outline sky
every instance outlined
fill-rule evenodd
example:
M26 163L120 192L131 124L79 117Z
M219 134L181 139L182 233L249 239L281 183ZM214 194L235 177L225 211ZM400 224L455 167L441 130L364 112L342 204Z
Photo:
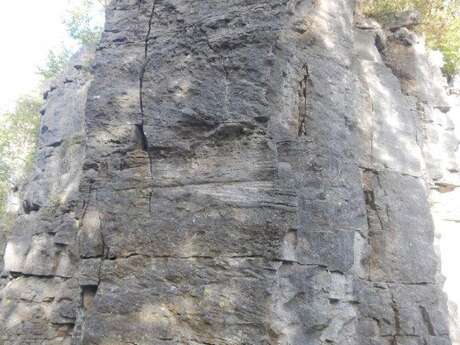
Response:
M0 4L0 40L1 44L0 65L0 113L12 108L16 99L21 95L36 89L39 82L39 77L36 72L38 66L45 62L49 50L60 46L62 42L69 40L66 35L65 27L62 22L68 4L68 0L20 0L8 1L2 0Z

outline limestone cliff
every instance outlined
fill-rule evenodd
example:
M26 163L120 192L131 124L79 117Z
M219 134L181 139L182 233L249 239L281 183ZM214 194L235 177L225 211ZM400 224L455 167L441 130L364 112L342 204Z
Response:
M385 28L355 13L354 0L230 0L225 2L177 0L116 0L108 8L104 34L96 52L77 55L64 75L46 93L36 171L26 188L22 210L6 246L0 302L0 344L145 345L243 345L369 344L376 345L450 345L447 305L434 244L434 224L429 202L458 188L458 142L450 116L450 104L440 71L421 40L409 30L413 19Z

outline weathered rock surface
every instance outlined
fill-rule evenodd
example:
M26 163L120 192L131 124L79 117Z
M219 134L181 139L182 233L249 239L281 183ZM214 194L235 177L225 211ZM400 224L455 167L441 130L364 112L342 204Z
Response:
M44 114L37 171L28 187L21 216L5 251L5 271L8 278L0 296L0 344L144 345L149 344L277 344L284 345L327 344L355 345L450 344L446 298L442 293L429 198L431 189L446 185L445 176L456 176L457 142L446 116L449 106L438 67L432 65L423 46L403 22L396 30L384 31L378 24L354 17L354 1L255 1L117 0L108 8L106 28L94 61L92 78L87 71L87 64L76 62L47 96L49 100ZM433 139L436 134L445 140L448 159L434 155L433 148L445 144Z
M43 110L36 166L33 174L25 189L22 211L17 220L5 250L3 275L8 278L0 294L0 344L68 344L72 335L80 301L80 288L77 277L79 261L79 250L76 238L78 228L77 215L81 207L78 190L82 169L85 135L84 125L86 97L91 78L90 66L94 53L88 52L81 52L71 60L63 76L51 84L45 94L46 104Z
M431 195L432 213L435 225L436 247L442 259L442 272L446 279L445 288L449 301L449 311L451 338L454 345L460 345L460 315L458 309L460 305L460 281L458 277L458 244L460 240L459 224L460 220L460 211L458 207L460 200L460 175L459 171L460 153L459 147L460 127L460 84L458 81L449 88L450 112L443 114L436 110L425 120L429 135L429 140L426 146L426 155L430 163L429 167L435 177Z

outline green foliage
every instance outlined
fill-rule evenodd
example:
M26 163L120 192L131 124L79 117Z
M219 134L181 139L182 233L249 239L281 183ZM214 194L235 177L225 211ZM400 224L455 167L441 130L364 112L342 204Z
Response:
M96 19L102 10L106 5L106 1L88 0L81 0L77 5L70 8L67 17L64 21L68 31L69 35L81 45L84 46L89 46L94 45L99 41L103 28L101 23L98 23Z
M38 73L44 80L48 80L53 78L57 76L58 74L62 72L65 66L68 62L71 56L71 51L64 47L61 50L57 51L50 50L48 54L47 60L44 66L38 68Z
M11 215L6 214L6 203L8 196L13 188L18 188L29 174L33 166L36 151L40 118L40 109L43 103L37 96L27 96L19 99L14 110L0 115L0 221L5 227L7 220L11 220ZM64 21L69 35L74 40L81 46L92 46L96 44L100 37L102 31L103 11L108 5L111 0L75 0L70 8ZM38 73L45 81L54 78L63 71L72 54L72 50L64 46L60 49L50 51L45 64L38 68Z
M64 19L64 24L66 27L68 35L80 46L88 47L93 46L99 41L103 28L102 22L104 9L108 6L110 0L78 0L70 6ZM44 65L38 68L38 74L46 81L54 78L61 73L68 62L72 54L72 50L64 46L57 50L53 50L49 51L47 59Z
M422 23L418 26L417 30L426 36L427 43L430 48L438 50L443 53L445 62L444 69L444 73L450 77L460 71L460 0L375 0L363 0L363 10L366 15L373 17L380 21L384 20L388 15L407 10L418 10L422 15Z
M43 102L34 96L25 96L18 100L14 111L5 113L0 116L1 121L0 124L0 216L4 214L6 199L10 190L22 183L31 170L35 156L40 118L39 112Z
M5 221L5 206L6 200L12 188L16 188L21 185L30 172L33 166L36 150L40 118L39 112L43 102L36 96L26 96L18 100L14 111L0 114L0 221ZM108 5L111 0L71 0L73 1L64 20L69 36L81 46L92 46L96 44L100 37L102 31L103 11ZM64 46L60 49L50 51L45 64L37 69L44 80L52 79L62 72L72 54L72 50Z

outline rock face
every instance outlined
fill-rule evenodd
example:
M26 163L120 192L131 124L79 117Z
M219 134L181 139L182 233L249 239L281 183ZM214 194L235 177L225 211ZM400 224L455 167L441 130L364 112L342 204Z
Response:
M458 115L460 111L460 79L449 88L449 95L451 108L446 117L439 114L426 120L428 143L427 148L427 156L431 162L430 167L436 178L431 197L433 219L435 224L436 238L436 245L442 261L442 272L446 277L445 290L449 299L449 310L451 337L453 344L460 345L460 315L458 309L460 305L460 282L458 278L458 244L460 240L459 224L460 220L460 211L458 207L460 200L460 175L458 171L458 162L460 162L460 152L458 148L458 138L460 138L460 119Z
M3 278L7 278L3 283L4 287L0 292L0 344L62 344L72 336L78 305L80 290L77 277L79 258L79 250L76 238L78 229L77 216L81 207L79 200L79 182L81 178L84 153L85 131L84 127L86 96L92 78L89 66L93 53L82 52L73 58L63 76L54 82L45 93L46 105L42 111L42 118L35 171L24 190L24 198L21 215L17 219L5 250Z
M450 344L446 298L442 293L429 199L432 188L437 192L458 183L444 180L458 174L455 156L459 145L446 115L449 105L438 66L434 66L422 43L402 24L392 32L354 15L354 1L231 0L226 2L173 0L116 0L108 8L106 28L93 63L88 63L88 53L76 58L63 78L49 90L43 117L37 171L27 187L22 211L5 251L5 281L0 297L0 344L144 345L148 344L283 345L327 344L374 345ZM445 146L447 158L432 153Z

